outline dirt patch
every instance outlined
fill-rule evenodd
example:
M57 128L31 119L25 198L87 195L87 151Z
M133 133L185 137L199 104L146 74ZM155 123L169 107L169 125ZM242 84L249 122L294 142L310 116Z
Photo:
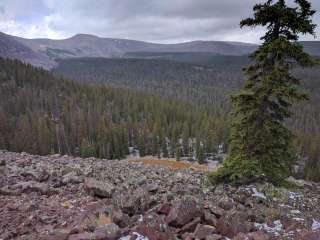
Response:
M136 159L134 160L130 160L130 162L136 162L146 164L146 165L161 166L170 167L168 168L176 170L183 169L191 169L196 171L207 172L212 170L213 169L209 169L209 167L205 165L195 164L196 163L191 163L180 161L171 160L161 159Z

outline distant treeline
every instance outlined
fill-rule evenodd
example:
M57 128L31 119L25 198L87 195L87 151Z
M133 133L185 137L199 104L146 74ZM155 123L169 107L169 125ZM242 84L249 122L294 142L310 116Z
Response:
M92 86L56 78L50 73L16 61L0 59L0 149L6 149L12 151L25 151L30 153L43 155L53 153L79 155L83 157L91 156L110 159L119 159L127 156L129 146L138 149L141 155L151 155L169 157L191 156L196 149L198 154L201 159L205 152L215 152L217 147L220 143L225 142L227 126L224 113L203 106L199 106L173 99L166 99L153 94L149 94L131 90L98 85Z

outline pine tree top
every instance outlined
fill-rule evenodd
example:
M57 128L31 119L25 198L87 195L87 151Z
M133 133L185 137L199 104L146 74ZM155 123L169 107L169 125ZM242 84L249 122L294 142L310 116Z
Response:
M283 37L290 41L290 40L297 41L299 37L298 35L301 34L305 35L308 34L315 36L315 32L316 24L312 24L312 17L316 11L311 8L311 4L306 0L294 0L298 7L291 7L287 6L285 0L279 0L275 3L274 0L269 0L263 4L259 4L255 5L253 9L254 13L254 17L242 20L240 24L241 28L245 26L255 27L258 26L262 26L267 27L267 31L265 35L260 38L266 42L274 41L280 37Z

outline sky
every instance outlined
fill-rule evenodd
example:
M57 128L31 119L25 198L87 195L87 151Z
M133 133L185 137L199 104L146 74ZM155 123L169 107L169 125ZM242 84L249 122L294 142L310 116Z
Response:
M254 3L265 2L257 0L0 0L0 31L12 35L28 38L44 38L59 39L68 38L79 33L91 34L104 37L131 39L163 43L172 43L199 40L237 41L258 43L264 29L239 29L239 20L251 16ZM320 39L320 0L311 0L314 9L319 11L314 17L314 22L318 24L317 34ZM313 37L302 37L301 40L313 40ZM287 0L290 4L295 0Z

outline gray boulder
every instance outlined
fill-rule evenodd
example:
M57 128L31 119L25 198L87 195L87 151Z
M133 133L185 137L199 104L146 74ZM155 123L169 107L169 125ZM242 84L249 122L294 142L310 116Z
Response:
M96 228L94 232L94 236L93 239L98 240L118 240L121 234L120 229L116 224L112 223L109 224L103 225Z
M24 193L34 192L38 192L44 195L49 194L50 192L50 190L48 184L31 181L27 182L21 182L17 184L12 187L15 191L16 190L20 191Z
M87 178L85 182L85 188L89 193L94 195L98 197L105 198L111 198L115 190L115 188L112 184L105 182L99 181L95 179L91 178Z
M82 183L83 182L83 178L79 176L78 176L76 172L72 171L73 172L70 172L64 175L62 179L62 183L65 184L71 183L74 184Z

